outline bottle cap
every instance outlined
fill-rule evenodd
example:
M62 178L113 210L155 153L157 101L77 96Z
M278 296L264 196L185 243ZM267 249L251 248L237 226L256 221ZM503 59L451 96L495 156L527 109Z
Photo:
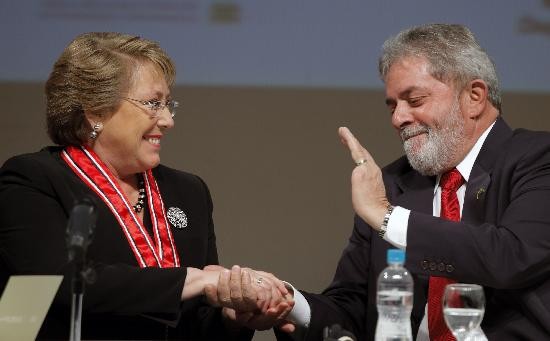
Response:
M388 264L392 264L399 263L404 264L405 260L405 253L403 250L399 249L388 249L387 254L387 262Z

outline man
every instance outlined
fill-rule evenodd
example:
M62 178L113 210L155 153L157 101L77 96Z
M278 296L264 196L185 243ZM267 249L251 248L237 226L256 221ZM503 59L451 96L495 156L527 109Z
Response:
M550 169L550 134L511 129L501 117L501 98L494 66L468 29L458 25L434 24L410 28L385 41L379 65L380 75L385 84L387 105L391 113L392 124L402 139L406 155L381 170L368 152L345 127L339 129L340 136L357 165L352 172L352 202L357 215L353 232L340 260L332 283L321 295L294 291L295 306L287 317L285 309L277 309L283 314L270 319L279 326L278 339L322 340L322 328L337 323L357 336L359 340L373 340L377 320L376 301L377 276L386 265L386 249L397 247L405 249L407 254L406 266L414 278L414 304L411 318L414 340L447 340L452 338L442 318L441 297L445 284L455 282L476 283L485 287L486 309L481 328L489 340L527 339L532 340L550 339Z
M402 139L406 155L381 170L347 128L340 128L339 135L358 165L352 172L352 202L357 215L352 235L340 261L332 284L321 295L302 293L307 303L295 292L296 304L288 319L294 320L297 328L304 330L305 340L320 340L323 327L338 323L362 340L373 340L377 318L376 305L376 284L378 275L386 265L386 250L394 246L407 250L406 266L413 275L415 288L412 321L414 339L448 340L449 334L441 318L440 296L445 284L452 281L481 284L485 289L486 309L481 328L489 340L527 339L532 340L550 339L550 200L550 134L520 130L512 131L500 116L501 100L494 66L468 29L462 26L434 24L410 28L385 42L379 64L380 75L385 84L387 105L391 112L392 123ZM457 219L439 216L447 202L442 196L441 181L456 168L463 182L454 193L459 202ZM305 313L297 314L301 308Z

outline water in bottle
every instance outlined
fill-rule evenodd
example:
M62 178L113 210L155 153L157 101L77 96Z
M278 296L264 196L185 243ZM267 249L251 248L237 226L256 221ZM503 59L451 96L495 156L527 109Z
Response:
M387 260L388 266L380 274L378 278L377 303L378 318L375 335L375 341L393 341L400 340L412 341L412 334L410 318L413 302L413 279L409 272L403 265L405 261L405 251L397 249L389 249L387 255Z

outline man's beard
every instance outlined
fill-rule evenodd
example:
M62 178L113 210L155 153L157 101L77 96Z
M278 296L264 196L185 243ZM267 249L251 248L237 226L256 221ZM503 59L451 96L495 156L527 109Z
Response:
M461 146L463 145L465 137L464 130L464 122L459 109L459 102L457 97L454 103L449 114L444 116L441 120L434 122L434 127L430 127L424 124L406 127L399 132L404 143L403 144L406 155L411 166L421 174L430 176L440 174L454 166L455 159ZM406 139L408 137L416 135L420 133L426 133L426 140L420 145L418 145L417 137Z

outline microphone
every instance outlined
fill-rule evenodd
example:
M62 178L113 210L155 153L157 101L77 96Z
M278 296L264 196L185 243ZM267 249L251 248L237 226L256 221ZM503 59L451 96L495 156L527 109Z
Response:
M355 341L356 339L353 333L350 332L344 329L338 324L335 324L330 327L326 326L323 330L323 341Z
M90 198L85 197L80 201L75 203L70 214L66 232L66 240L68 251L68 257L73 266L72 291L70 338L71 341L81 341L82 308L85 283L90 283L95 280L95 271L87 265L86 258L86 251L92 240L93 234L95 228L97 216L94 203Z
M87 249L91 242L96 223L97 216L94 204L90 198L85 198L75 204L71 212L68 223L66 233L66 239L69 261L84 262Z

